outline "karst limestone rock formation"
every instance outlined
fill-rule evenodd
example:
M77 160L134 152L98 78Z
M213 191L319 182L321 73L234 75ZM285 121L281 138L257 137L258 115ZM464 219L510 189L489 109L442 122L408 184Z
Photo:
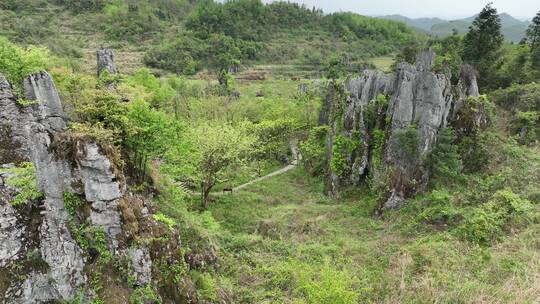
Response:
M110 74L117 74L118 72L114 59L114 54L112 50L108 49L100 49L96 51L97 59L97 75L100 76L103 72L107 71Z
M93 299L96 295L91 287L89 270L95 266L97 253L81 245L74 231L83 227L91 227L92 231L101 231L106 239L106 247L115 260L128 266L124 273L118 273L116 277L125 278L125 282L113 288L131 290L138 287L155 286L165 302L175 303L189 300L197 304L197 297L188 276L182 279L183 284L176 284L161 271L155 261L165 261L171 265L189 265L189 255L200 254L186 251L186 257L180 254L183 245L178 232L155 220L152 214L152 207L144 198L132 195L126 191L125 178L111 154L112 146L107 147L87 137L78 137L69 131L61 102L52 78L47 72L41 72L28 76L21 85L25 101L33 101L31 105L23 105L18 102L23 96L16 96L13 86L0 74L0 141L2 145L0 152L0 303L52 303L76 298ZM21 190L8 185L5 181L14 175L8 170L24 162L33 163L39 191L43 194L41 198L17 205L12 204L13 199ZM77 197L84 203L74 213L66 207L67 201L66 194ZM215 251L209 250L197 262L209 265L215 262ZM105 68L114 70L114 62L109 62ZM127 282L128 277L133 278L132 282Z
M399 207L405 199L423 189L430 177L422 162L433 147L439 130L447 125L453 117L457 116L459 109L467 98L479 96L474 69L468 65L463 67L460 81L456 88L452 85L448 76L432 71L436 55L430 50L424 50L418 55L415 66L405 63L398 64L395 73L388 74L375 70L365 70L359 78L348 79L344 84L331 83L318 122L331 126L327 149L328 166L326 181L326 192L330 195L336 196L344 186L361 184L370 176L384 174L389 178L390 190L383 205L384 209ZM458 97L452 92L458 92Z

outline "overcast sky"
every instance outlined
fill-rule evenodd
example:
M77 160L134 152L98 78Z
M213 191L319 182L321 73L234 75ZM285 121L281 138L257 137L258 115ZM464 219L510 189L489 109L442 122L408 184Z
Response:
M288 0L295 2L302 3L309 7L315 6L323 9L326 13L340 11L350 11L366 15L381 15L398 14L414 18L421 17L439 17L447 19L469 17L479 12L487 3L492 2L499 12L505 12L519 18L532 18L540 9L540 0ZM273 0L265 0L265 2L270 2Z

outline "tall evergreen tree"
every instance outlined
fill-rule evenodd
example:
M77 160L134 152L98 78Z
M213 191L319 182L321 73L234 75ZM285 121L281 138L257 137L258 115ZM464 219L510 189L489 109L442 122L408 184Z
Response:
M473 64L478 70L480 74L479 85L484 88L490 85L497 85L493 82L496 69L496 65L500 55L500 50L504 40L501 30L501 21L496 9L489 3L480 13L475 19L469 28L469 32L465 36L464 41L463 60Z
M526 37L528 42L530 46L531 56L531 62L532 70L537 72L535 76L540 77L540 10L532 21L526 33Z

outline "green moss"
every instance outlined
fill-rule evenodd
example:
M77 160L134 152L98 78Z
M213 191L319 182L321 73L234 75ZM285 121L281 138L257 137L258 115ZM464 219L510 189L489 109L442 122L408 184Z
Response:
M19 106L24 107L32 106L33 105L37 104L37 102L38 101L29 99L23 98L18 98L16 102Z

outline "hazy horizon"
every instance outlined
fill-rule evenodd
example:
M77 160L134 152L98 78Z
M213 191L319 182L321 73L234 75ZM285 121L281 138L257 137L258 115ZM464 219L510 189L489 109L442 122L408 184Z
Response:
M507 13L516 18L523 19L532 19L540 9L540 2L537 0L454 0L450 2L443 2L428 0L408 0L410 1L396 0L362 1L340 0L291 0L293 2L304 4L308 7L315 7L323 9L325 13L348 11L371 16L396 15L400 15L412 18L432 18L436 17L449 20L463 18L472 16L480 12L482 8L490 2L496 7L499 13ZM264 2L273 2L273 0L264 0Z

